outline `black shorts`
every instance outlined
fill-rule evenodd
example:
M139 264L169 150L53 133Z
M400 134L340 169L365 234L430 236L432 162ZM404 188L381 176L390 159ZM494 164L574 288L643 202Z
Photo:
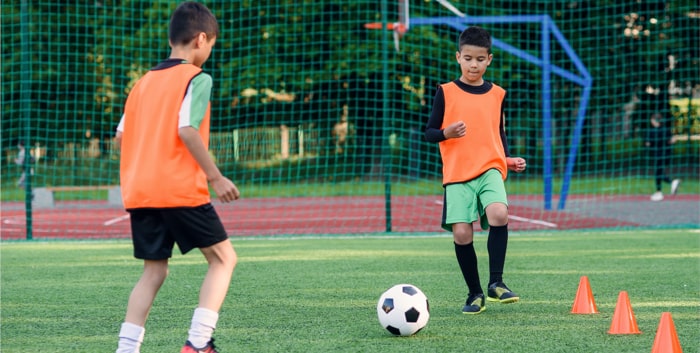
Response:
M209 203L201 206L177 208L151 208L129 209L134 250L134 256L139 259L158 260L170 258L175 242L183 255L194 248L202 248L211 246L229 238L220 219L213 206Z

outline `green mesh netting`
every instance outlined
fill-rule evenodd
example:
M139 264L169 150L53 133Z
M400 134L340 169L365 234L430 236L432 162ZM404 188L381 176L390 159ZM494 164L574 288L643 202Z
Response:
M456 79L460 74L454 58L459 31L473 24L489 29L494 39L494 60L485 77L508 90L506 117L511 154L528 159L528 170L507 180L512 229L547 229L697 226L700 200L700 9L695 1L454 1L455 12L439 1L410 1L407 17L399 14L406 1L245 1L205 2L219 19L221 34L205 68L214 78L210 152L223 172L238 185L244 198L231 205L216 205L231 235L317 234L439 231L442 207L441 164L437 145L426 142L423 135L437 84ZM126 96L136 79L168 55L167 22L176 1L105 1L66 3L43 1L4 1L2 7L2 239L56 237L129 237L128 218L119 203L118 151L112 140ZM662 183L663 201L653 203L649 197L655 190L655 164L646 145L651 114L659 111L672 132L674 142L665 175L683 180L677 194L670 196L670 184ZM18 141L25 142L30 153L17 165ZM367 28L396 23L400 18L408 28L396 25L397 31ZM16 184L25 169L25 185Z

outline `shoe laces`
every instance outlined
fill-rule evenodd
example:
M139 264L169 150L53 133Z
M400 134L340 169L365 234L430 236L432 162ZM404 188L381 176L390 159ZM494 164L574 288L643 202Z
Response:
M500 282L493 282L489 287L489 288L494 288L492 289L501 288L506 290L509 291L511 290L504 284L506 283Z
M469 294L466 303L466 305L477 305L481 307L482 305L483 294Z

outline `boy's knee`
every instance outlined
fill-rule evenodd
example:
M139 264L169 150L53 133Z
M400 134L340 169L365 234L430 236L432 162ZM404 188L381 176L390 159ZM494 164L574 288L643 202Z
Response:
M167 277L169 273L169 268L167 262L159 261L146 261L143 274L149 281L156 283L163 283Z
M489 225L498 227L506 225L508 222L508 217L507 213L503 214L499 214L498 216L494 217L489 217Z
M224 266L232 269L236 266L237 262L237 255L233 247L229 241L223 241L213 246L208 248L201 249L205 256L208 260L210 264L214 263L218 263Z
M499 203L493 203L487 207L486 212L488 219L490 225L495 226L502 226L508 223L508 208L505 204Z
M225 263L229 265L229 267L234 268L237 264L237 260L238 260L236 252L232 249L228 255L225 261Z
M466 245L473 242L473 231L465 226L464 228L460 227L461 228L453 228L453 234L454 242L459 245Z

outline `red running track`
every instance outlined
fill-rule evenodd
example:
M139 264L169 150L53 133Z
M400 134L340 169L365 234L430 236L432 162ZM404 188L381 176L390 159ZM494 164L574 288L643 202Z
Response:
M385 201L383 197L318 197L242 199L230 204L214 204L230 236L260 236L283 235L384 233L387 227L385 213ZM130 236L128 213L121 209L111 208L104 202L87 201L75 202L58 202L56 209L34 209L32 220L32 239L55 239L126 238ZM511 230L537 230L599 228L637 225L620 219L601 217L592 218L564 211L546 211L542 209L541 198L516 196L511 198L509 226ZM391 232L441 232L442 198L437 196L397 196L391 198ZM2 209L0 240L26 239L27 235L24 209L21 204L4 203ZM537 206L518 205L518 200L525 204L532 204Z

